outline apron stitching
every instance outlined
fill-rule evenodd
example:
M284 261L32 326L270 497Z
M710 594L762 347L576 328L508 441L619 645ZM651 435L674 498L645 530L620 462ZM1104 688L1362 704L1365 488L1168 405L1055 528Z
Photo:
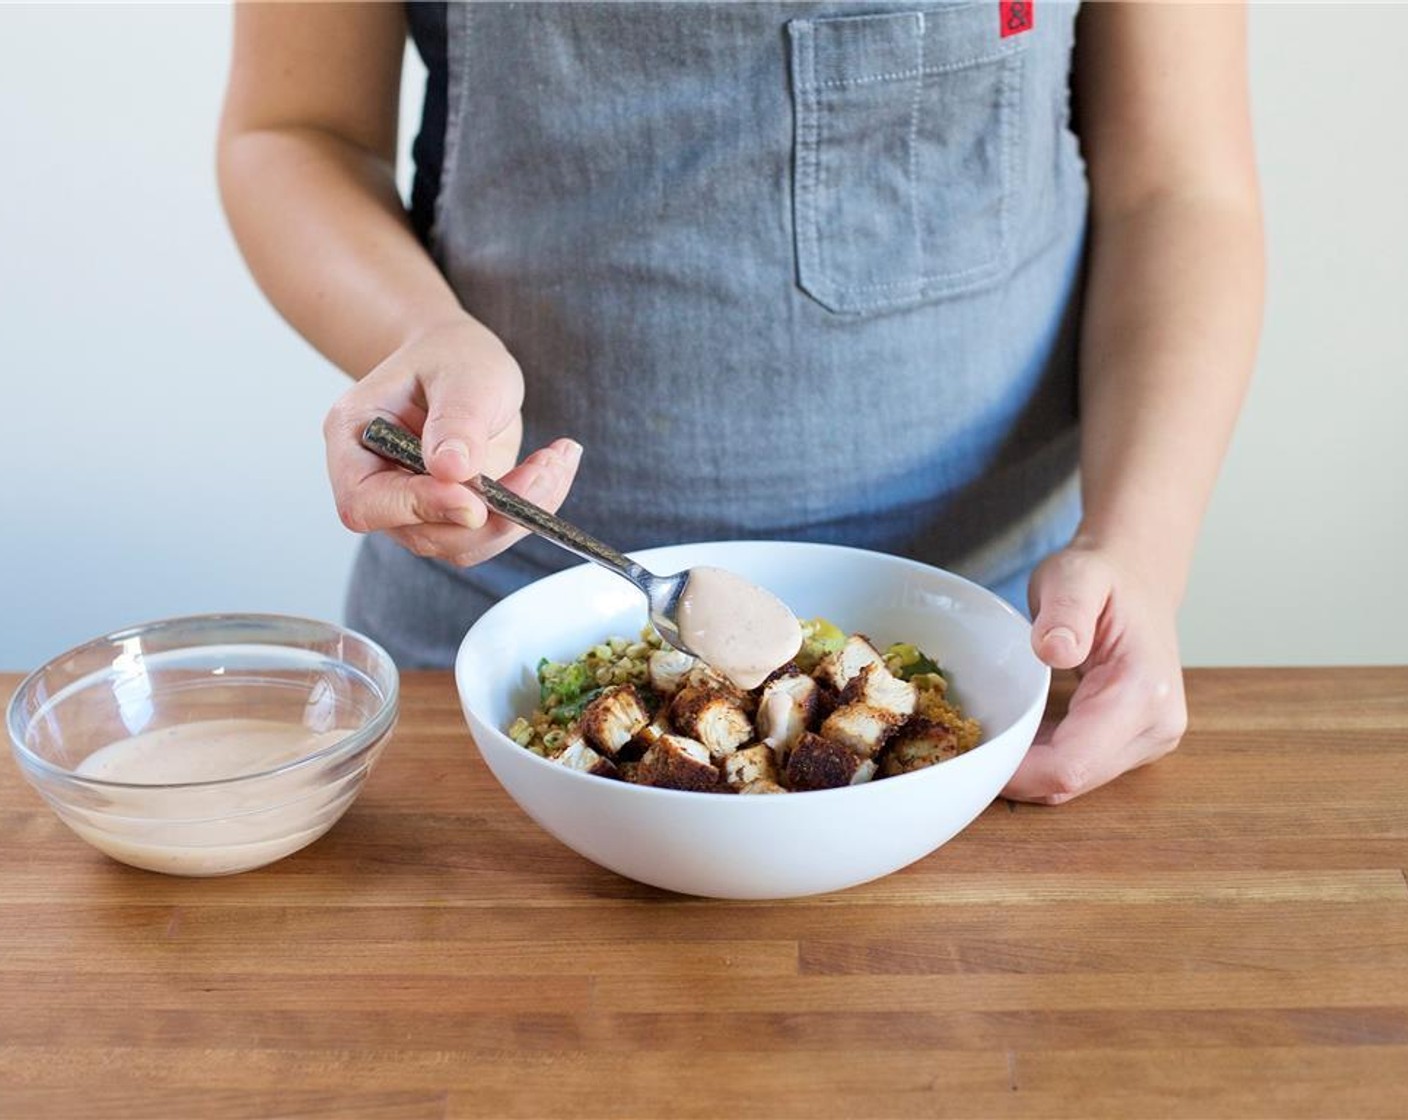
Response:
M809 171L808 230L811 252L818 276L824 275L824 243L820 236L821 195L825 187L822 179L820 157L823 124L820 97L816 88L816 51L813 26L807 23L805 60L808 72L808 91L806 97L809 112L808 143L808 155Z
M906 79L913 77L936 76L1005 59L1017 53L1015 49L1005 49L950 62L926 66L921 59L919 66L905 70L861 77L829 79L815 84L816 88L830 88L849 87L879 82ZM921 54L924 49L921 42Z
M998 221L998 261L1005 266L1010 255L1009 238L1009 214L1014 187L1012 179L1015 150L1020 142L1022 123L1021 105L1024 89L1025 67L1025 54L1017 54L1010 65L1004 68L1003 80L1004 118L1001 126L1003 130L1003 180Z
M918 61L910 112L908 176L909 180L910 206L916 267L922 271L923 251L920 216L918 170L918 132L921 98L924 86L925 43L926 37L924 13L918 13L917 40Z
M448 5L446 21L447 46L446 55L448 69L446 127L439 188L435 202L429 237L433 251L438 259L443 242L451 183L456 181L462 140L465 105L468 99L467 50L471 4L453 2ZM453 52L453 62L449 61Z

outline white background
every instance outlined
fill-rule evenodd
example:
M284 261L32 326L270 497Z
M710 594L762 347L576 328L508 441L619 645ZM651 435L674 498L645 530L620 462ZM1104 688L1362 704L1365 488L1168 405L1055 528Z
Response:
M213 135L227 64L231 16L226 6L38 6L0 7L0 370L5 408L0 517L0 669L26 669L82 639L138 621L187 612L257 609L338 618L354 541L338 524L324 482L319 421L345 381L281 323L250 282L221 219L213 178ZM1204 533L1182 621L1188 664L1408 662L1408 613L1401 590L1408 556L1408 215L1401 109L1408 97L1408 6L1258 5L1252 12L1254 96L1271 246L1270 304L1259 372ZM408 68L403 149L414 130L420 71Z

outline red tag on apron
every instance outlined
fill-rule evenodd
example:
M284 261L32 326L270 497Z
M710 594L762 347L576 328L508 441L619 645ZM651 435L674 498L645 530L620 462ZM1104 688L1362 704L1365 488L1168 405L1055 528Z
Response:
M1000 32L1002 38L1028 31L1034 26L1034 14L1035 0L999 0Z

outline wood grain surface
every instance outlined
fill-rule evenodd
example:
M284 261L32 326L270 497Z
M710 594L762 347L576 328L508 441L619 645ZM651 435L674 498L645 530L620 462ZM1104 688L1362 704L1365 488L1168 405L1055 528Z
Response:
M998 803L940 852L885 880L838 894L782 903L728 903L675 896L626 881L585 862L536 828L501 791L472 749L448 673L407 673L400 730L357 804L324 840L271 868L225 879L183 881L111 863L66 831L8 762L0 766L0 1117L34 1117L1142 1117L1405 1117L1408 1101L1408 667L1322 670L1201 670L1188 673L1192 728L1177 755L1060 809Z

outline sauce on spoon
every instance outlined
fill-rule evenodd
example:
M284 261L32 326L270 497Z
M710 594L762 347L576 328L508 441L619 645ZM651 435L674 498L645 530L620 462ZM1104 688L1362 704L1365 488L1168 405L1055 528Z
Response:
M769 674L794 657L802 643L802 632L797 618L776 596L727 570L702 565L691 569L678 605L677 618L680 639L707 664L746 691L760 685Z

